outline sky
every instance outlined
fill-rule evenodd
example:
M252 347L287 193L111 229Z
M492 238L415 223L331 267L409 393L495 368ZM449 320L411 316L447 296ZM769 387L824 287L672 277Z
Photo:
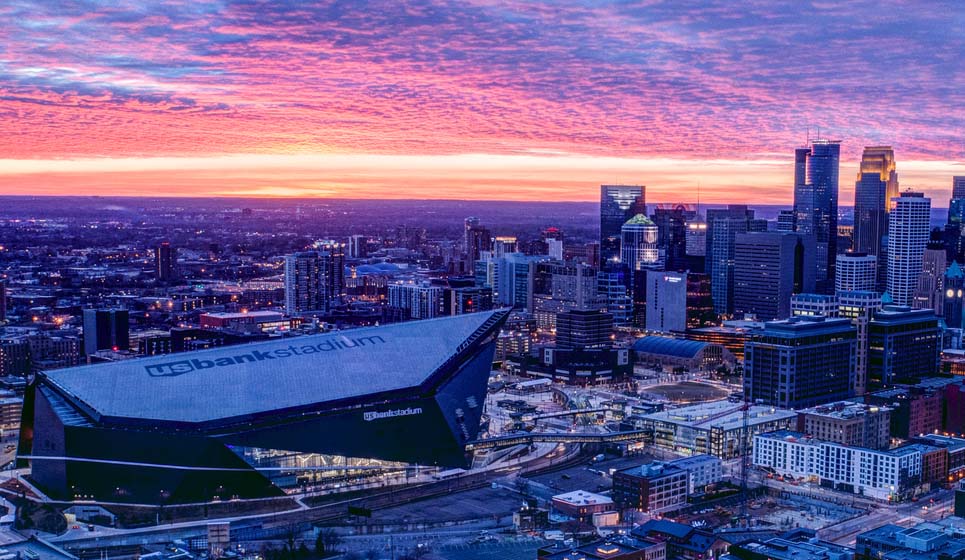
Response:
M810 137L842 140L841 203L849 205L863 145L894 145L901 186L921 190L946 207L953 175L965 175L965 5L961 1L689 0L622 2L448 1L226 1L6 0L0 4L0 194L174 196L255 196L541 200L595 200L601 183L645 184L649 201L694 202L735 202L791 204L793 151Z

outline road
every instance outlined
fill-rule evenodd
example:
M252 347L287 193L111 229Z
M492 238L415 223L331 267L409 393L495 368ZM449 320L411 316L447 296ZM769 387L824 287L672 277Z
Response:
M226 519L231 523L232 534L247 529L296 529L306 530L314 523L336 520L345 517L349 505L377 510L414 501L486 486L495 481L510 485L517 474L564 468L589 460L589 456L581 455L579 446L564 446L562 450L543 456L528 463L509 468L505 467L466 475L458 478L417 485L405 488L391 489L368 496L325 504L314 508ZM112 547L165 543L175 539L182 539L203 534L209 520L182 523L128 530L118 530L98 528L93 532L74 530L50 540L73 551L81 549L106 549Z

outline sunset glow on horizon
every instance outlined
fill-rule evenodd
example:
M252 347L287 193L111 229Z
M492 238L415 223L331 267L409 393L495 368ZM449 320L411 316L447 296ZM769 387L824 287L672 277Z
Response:
M961 72L963 9L955 2L745 2L707 1L691 13L672 1L587 5L489 1L386 3L326 3L170 0L130 10L88 0L62 3L17 1L0 8L0 195L219 196L540 200L597 200L601 182L645 184L648 200L689 202L700 201L791 204L794 148L818 136L842 140L841 203L850 205L860 152L865 145L894 145L901 187L924 191L940 207L947 203L952 175L965 175L965 73Z

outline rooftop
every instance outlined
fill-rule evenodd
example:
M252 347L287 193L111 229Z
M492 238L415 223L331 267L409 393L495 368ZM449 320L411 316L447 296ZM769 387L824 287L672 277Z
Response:
M284 317L283 313L275 311L249 311L236 313L226 312L215 312L203 313L200 317L208 317L222 319L234 319L257 318L271 318Z
M724 400L697 404L645 415L644 418L684 426L706 429L718 426L725 430L739 429L743 423L742 403L735 403ZM750 425L754 426L763 423L781 420L790 420L796 418L796 412L767 406L753 405L748 410L748 420Z
M849 419L882 412L890 412L892 409L888 407L872 405L848 401L838 401L838 402L821 405L810 408L799 410L799 414L803 414L826 417L830 418Z
M625 222L624 225L654 225L654 222L645 215L643 214L638 214Z
M886 450L877 450L859 447L849 446L836 442L822 440L803 433L789 430L779 430L771 432L760 434L756 436L762 438L797 442L809 445L818 445L825 444L852 449L861 449L869 452L899 457L916 453L920 453L928 447L920 444L912 444Z
M702 350L708 346L709 343L661 336L645 336L636 340L633 345L633 350L637 352L665 355L684 358L695 358Z
M853 549L827 542L797 542L779 538L773 538L766 540L752 541L737 545L737 547L774 560L841 560L853 558Z
M683 468L673 464L657 461L624 469L617 471L632 476L653 479L661 477L684 473Z
M500 312L496 311L290 338L199 351L48 371L44 375L50 384L93 416L184 423L198 423L298 408L377 393L417 387L459 350L461 346Z
M556 495L552 497L553 500L574 505L608 505L613 503L613 500L609 497L581 490L577 490L568 493Z

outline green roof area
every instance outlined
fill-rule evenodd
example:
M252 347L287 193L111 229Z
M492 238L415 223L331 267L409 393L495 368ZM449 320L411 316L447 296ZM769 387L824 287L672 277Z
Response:
M638 214L629 220L623 225L654 225L653 221L643 214Z

